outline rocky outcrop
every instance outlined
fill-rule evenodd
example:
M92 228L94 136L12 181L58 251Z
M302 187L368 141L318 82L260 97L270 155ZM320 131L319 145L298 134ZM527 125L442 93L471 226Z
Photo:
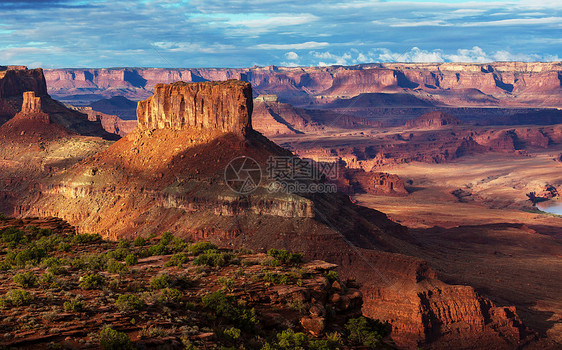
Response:
M406 124L406 128L427 129L438 129L446 127L457 126L463 124L460 120L454 117L438 111L434 111L423 115L413 120L408 121Z
M141 130L160 129L166 129L181 130L185 128L204 129L209 129L227 133L232 133L244 135L251 129L252 99L252 90L250 84L240 81L231 80L223 82L187 83L179 82L171 84L159 84L155 86L155 95L146 100L139 102L137 109L138 126Z
M46 81L43 74L43 70L39 68L29 70L24 66L10 66L6 67L0 67L0 98L16 97L20 97L24 92L31 91L35 92L37 96L48 96Z
M362 169L352 169L343 167L340 171L340 176L337 182L338 186L338 190L351 195L355 194L364 193L376 195L407 195L408 193L402 180L397 175L380 172L366 171Z

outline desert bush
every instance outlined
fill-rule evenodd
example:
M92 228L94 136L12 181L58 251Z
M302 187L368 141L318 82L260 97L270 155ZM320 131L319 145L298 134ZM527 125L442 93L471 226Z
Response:
M174 235L170 232L164 232L161 237L159 241L160 244L167 245L174 239Z
M130 254L126 256L124 262L125 260L125 264L128 266L136 265L138 263L138 259L136 255L134 254Z
M41 261L47 254L45 250L32 245L23 250L16 253L13 259L14 263L19 267L25 267L28 262L34 265L38 265ZM8 258L10 254L6 257Z
M111 259L119 261L123 261L130 253L129 249L125 248L117 248L119 249L108 251L105 255L105 259L107 260L111 260Z
M133 244L134 246L138 247L146 245L147 243L146 239L140 236L139 236L134 239Z
M269 256L277 260L283 265L297 265L303 262L303 255L299 253L290 253L286 250L282 249L270 249L267 253Z
M235 258L234 254L226 252L220 252L216 250L213 249L205 251L203 254L197 256L193 261L193 264L197 266L206 266L219 267L226 266L230 264L235 262Z
M69 252L73 245L67 242L60 242L57 248L59 251L68 252Z
M64 306L65 311L70 312L80 312L84 310L84 306L83 302L78 299L72 299L74 300L64 302L63 306Z
M237 302L235 297L226 295L223 291L217 291L207 295L202 298L202 302L205 307L213 311L214 314L218 317L223 317L232 322L236 326L243 329L249 330L253 329L258 322L255 314L255 310L247 308L244 302Z
M266 272L263 278L266 281L275 284L280 284L284 285L289 283L290 279L288 275L286 274L279 273L275 272Z
M198 255L203 253L209 250L217 250L218 246L217 245L210 242L199 242L189 246L188 250L190 254L194 255Z
M230 292L232 291L235 285L235 280L232 278L225 277L221 277L218 279L218 283L222 285L224 289L225 289Z
M175 304L180 303L183 297L183 293L177 289L173 288L165 288L160 291L160 294L158 298L158 301L165 304Z
M169 249L166 244L159 243L148 248L149 255L156 256L169 254Z
M129 248L131 245L131 241L127 239L121 239L118 244L118 247L121 248Z
M188 262L188 257L183 253L177 253L173 255L172 256L168 262L163 266L167 267L172 266L182 267L183 264Z
M101 236L98 234L78 234L74 236L73 235L71 243L75 244L86 244L102 240Z
M82 276L79 281L79 287L85 290L102 288L101 287L105 284L105 279L103 276L95 274L87 274L89 275Z
M274 350L272 349L281 350L302 350L309 349L309 340L307 335L301 332L295 333L292 329L288 329L276 335L277 340L272 344L266 343L262 349L263 350Z
M87 263L84 259L80 258L74 258L70 263L71 268L75 270L80 270L84 269L87 265Z
M24 273L18 274L16 274L13 278L14 283L15 283L24 288L29 288L37 286L38 282L38 279L36 275L29 271Z
M4 296L0 298L0 307L18 306L29 305L33 301L33 297L28 291L22 290L9 290Z
M126 265L117 261L112 261L107 264L107 272L112 273L124 274L128 272L128 269Z
M150 286L154 289L162 289L170 287L173 281L171 277L167 274L160 274L160 275L153 277L150 281Z
M58 248L59 244L64 242L64 241L63 237L57 234L52 234L48 236L43 236L38 239L37 239L35 243L37 247L46 251L49 252L56 250Z
M20 244L27 243L28 241L27 236L26 238L25 232L15 227L8 227L0 230L0 238L3 243L7 243L9 247L13 248L14 247Z
M144 302L136 295L132 294L125 294L119 296L115 303L118 308L122 311L130 311L141 310L146 306Z
M331 283L339 279L338 273L332 269L324 274L325 276L329 281Z
M184 251L188 249L189 245L185 240L179 237L174 237L170 242L168 245L173 252L180 252Z
M129 337L126 333L120 332L110 327L106 327L101 330L99 337L100 348L103 350L126 350L133 349L133 344Z
M387 335L388 331L386 325L378 320L373 320L362 316L357 318L353 318L348 321L345 326L349 334L348 339L356 344L374 348L380 345L383 338Z

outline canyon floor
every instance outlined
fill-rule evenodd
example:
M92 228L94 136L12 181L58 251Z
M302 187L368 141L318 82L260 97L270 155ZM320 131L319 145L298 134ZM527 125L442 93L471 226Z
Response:
M427 260L443 280L449 283L470 285L500 305L506 304L515 305L520 316L526 324L558 342L562 341L562 279L556 278L562 270L562 216L510 208L508 202L525 201L525 189L536 183L560 181L562 164L552 162L552 151L542 150L525 157L502 154L495 154L484 157L471 157L446 164L415 163L393 166L389 171L414 182L407 197L392 197L363 194L354 196L358 203L387 213L391 219L409 227L412 240L420 249L404 252ZM465 204L450 192L459 188L471 188L478 198Z

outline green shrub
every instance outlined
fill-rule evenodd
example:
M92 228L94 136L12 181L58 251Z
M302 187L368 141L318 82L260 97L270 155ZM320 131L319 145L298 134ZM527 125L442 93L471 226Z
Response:
M105 278L103 276L95 274L89 274L80 278L80 280L79 287L85 290L93 289L97 289L103 286L105 282Z
M48 236L43 236L38 239L35 244L39 248L44 250L48 252L56 250L59 245L59 244L63 242L63 237L57 234L52 234Z
M152 278L150 281L150 284L153 289L161 289L170 287L172 283L172 278L167 274L162 274Z
M160 295L158 299L159 302L167 304L175 304L180 303L183 297L183 293L177 289L173 288L165 288L160 291Z
M289 283L290 279L288 275L275 272L266 272L264 276L264 280L271 283L276 284L280 284L284 285Z
M80 270L84 269L87 265L87 263L84 259L80 258L74 258L70 263L71 268L75 270Z
M129 311L142 310L146 306L144 302L136 295L132 294L125 294L119 296L115 303L118 308L122 311Z
M136 255L134 254L130 254L125 257L125 264L128 266L136 265L138 263L138 259Z
M277 341L273 345L267 344L261 350L271 350L275 349L280 350L304 350L309 348L309 340L307 335L301 332L295 333L292 329L288 329L276 335Z
M211 310L218 317L223 317L232 322L236 326L243 329L249 330L253 329L258 322L256 318L254 309L248 309L243 302L236 303L236 298L232 296L228 296L221 291L217 291L207 295L202 298L202 302L205 307Z
M118 247L121 248L129 248L131 244L130 240L126 239L121 239L118 244Z
M37 286L38 282L37 276L31 272L29 272L31 271L20 274L16 274L13 278L14 283L15 283L24 288L29 288Z
M85 257L86 265L89 270L94 271L102 271L106 270L107 256L104 254L89 254L89 255Z
M84 306L83 302L77 299L72 299L74 300L64 302L63 306L64 306L65 311L70 312L80 312L84 310Z
M223 285L223 288L230 292L232 291L235 285L235 280L232 278L224 277L220 277L218 280L219 284Z
M175 238L173 234L170 232L164 232L161 237L159 243L162 244L167 245Z
M10 263L4 260L0 261L0 271L7 271L11 270L12 266Z
M224 335L232 341L237 341L241 336L241 330L237 328L233 327L226 329L223 332Z
M169 254L169 249L166 244L159 243L159 244L152 246L148 249L148 251L152 256L156 256Z
M65 252L69 252L72 247L72 244L65 242L60 242L57 248L60 251Z
M22 290L10 290L1 298L0 302L0 306L4 307L11 306L18 306L29 305L33 301L33 297L28 291Z
M182 265L188 262L188 257L183 253L177 253L173 255L172 256L168 262L163 266L167 267L172 266L182 267Z
M54 274L51 272L46 272L41 276L40 281L41 284L44 285L50 286L52 283L56 282L56 278Z
M133 344L129 337L126 333L120 332L115 330L110 327L106 327L101 330L99 340L100 344L100 348L104 350L126 350L133 349Z
M216 250L212 249L202 254L197 256L193 261L193 264L199 266L206 266L219 267L226 266L235 261L234 258L234 254L225 252L220 252Z
M107 270L109 273L113 273L124 274L128 272L128 269L126 265L117 261L111 261L107 266Z
M98 234L78 234L74 236L73 235L71 243L76 244L84 244L91 243L96 241L100 241L102 239L100 235Z
M218 246L210 242L199 242L189 246L188 250L190 254L194 255L198 255L209 250L217 250Z
M297 265L303 262L303 255L299 253L290 253L286 250L280 249L271 249L266 253L273 258L278 260L281 264L286 265Z
M358 345L362 345L374 348L380 345L382 340L388 333L386 325L378 320L373 320L362 316L357 318L353 318L348 321L345 327L349 333L348 339Z
M332 270L329 271L325 273L325 277L329 280L330 283L332 283L337 280L339 279L338 273L336 271Z
M139 236L134 239L133 244L134 246L138 247L146 245L147 242L146 239L140 236Z
M27 263L32 263L30 264L38 265L41 261L47 255L46 251L35 246L31 246L19 252L15 255L14 262L18 267L25 267Z
M108 251L105 255L105 259L108 260L114 260L123 261L130 252L127 248L118 248L118 249L110 251Z
M26 238L25 232L15 227L8 227L0 230L0 238L3 243L8 243L8 247L14 247L21 243L27 243L28 241L27 236Z
M343 349L343 344L341 336L335 332L333 333L327 334L327 339L315 340L310 340L309 345L310 350L336 350Z

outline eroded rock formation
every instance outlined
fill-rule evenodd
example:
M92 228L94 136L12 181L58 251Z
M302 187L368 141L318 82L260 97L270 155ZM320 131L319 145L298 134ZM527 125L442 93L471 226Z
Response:
M425 114L413 120L408 121L406 124L407 129L408 128L433 129L437 129L445 127L450 127L460 125L463 123L456 118L452 116L446 114L442 112L437 111Z
M138 126L141 130L158 129L164 129L181 130L185 128L206 129L211 129L223 132L244 135L251 129L252 99L252 92L251 85L240 81L231 80L223 82L187 83L179 82L171 84L159 84L155 86L155 95L146 100L139 102L137 109Z

